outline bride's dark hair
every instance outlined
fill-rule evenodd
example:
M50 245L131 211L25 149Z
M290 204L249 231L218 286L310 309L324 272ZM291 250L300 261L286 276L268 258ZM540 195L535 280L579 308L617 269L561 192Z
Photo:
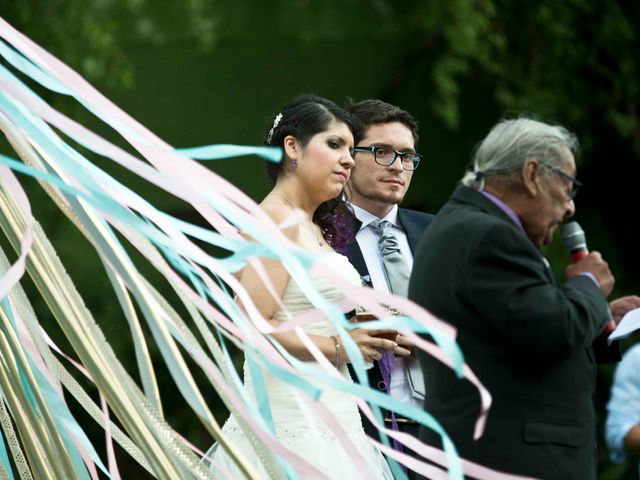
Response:
M350 115L344 110L328 99L315 95L304 95L296 98L286 105L276 117L265 139L265 145L283 147L284 139L289 135L293 136L304 147L314 135L326 131L330 123L334 120L345 123L353 133L353 125ZM347 245L352 242L354 235L352 224L353 213L343 199L342 194L337 197L321 204L314 213L313 221L319 225L327 242L338 252L345 253ZM274 184L280 175L284 174L288 162L285 154L283 160L277 163L267 162L267 174Z

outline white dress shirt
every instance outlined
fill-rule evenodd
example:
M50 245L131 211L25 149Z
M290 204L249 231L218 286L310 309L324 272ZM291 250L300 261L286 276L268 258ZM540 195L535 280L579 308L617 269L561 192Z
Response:
M384 220L389 221L393 226L393 232L397 239L400 250L406 261L410 270L413 265L413 257L406 234L398 222L398 206L394 205L391 211L384 217L380 218L355 205L351 204L357 218L362 224L355 237L361 251L374 289L381 291L390 292L383 265L382 255L378 246L379 235L371 228L371 224ZM402 401L420 406L420 402L412 396L402 358L390 355L391 376L390 383L390 395Z

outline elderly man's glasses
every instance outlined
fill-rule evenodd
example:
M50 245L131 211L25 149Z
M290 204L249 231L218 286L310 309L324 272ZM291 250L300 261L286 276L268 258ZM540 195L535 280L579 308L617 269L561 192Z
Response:
M375 162L382 166L389 166L393 164L398 157L400 157L402 168L409 171L415 170L419 165L423 157L419 154L412 152L399 152L385 146L371 146L367 147L354 147L352 152L373 153Z
M577 194L578 188L582 186L582 183L575 178L558 168L552 168L551 170L559 175L563 179L568 181L571 187L571 189L568 195L569 196L569 200L573 200Z

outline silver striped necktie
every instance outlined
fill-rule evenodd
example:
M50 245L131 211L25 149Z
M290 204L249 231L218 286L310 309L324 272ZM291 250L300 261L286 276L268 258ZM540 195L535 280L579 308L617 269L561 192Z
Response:
M393 232L393 225L387 220L374 223L370 225L379 236L378 244L383 260L383 264L387 279L387 282L392 293L407 297L408 286L410 275L410 271L406 261L400 250L397 238Z

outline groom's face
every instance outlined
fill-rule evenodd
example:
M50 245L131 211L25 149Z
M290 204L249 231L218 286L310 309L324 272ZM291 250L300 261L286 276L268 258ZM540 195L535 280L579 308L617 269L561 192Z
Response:
M392 164L387 166L380 165L375 161L374 154L370 152L355 152L354 157L354 164L348 184L350 202L359 206L378 216L383 216L395 205L402 201L410 184L413 172L408 170L404 170L399 157ZM369 127L357 147L368 147L373 146L386 147L399 152L415 152L415 143L411 130L401 122L391 122L382 124L375 124Z

